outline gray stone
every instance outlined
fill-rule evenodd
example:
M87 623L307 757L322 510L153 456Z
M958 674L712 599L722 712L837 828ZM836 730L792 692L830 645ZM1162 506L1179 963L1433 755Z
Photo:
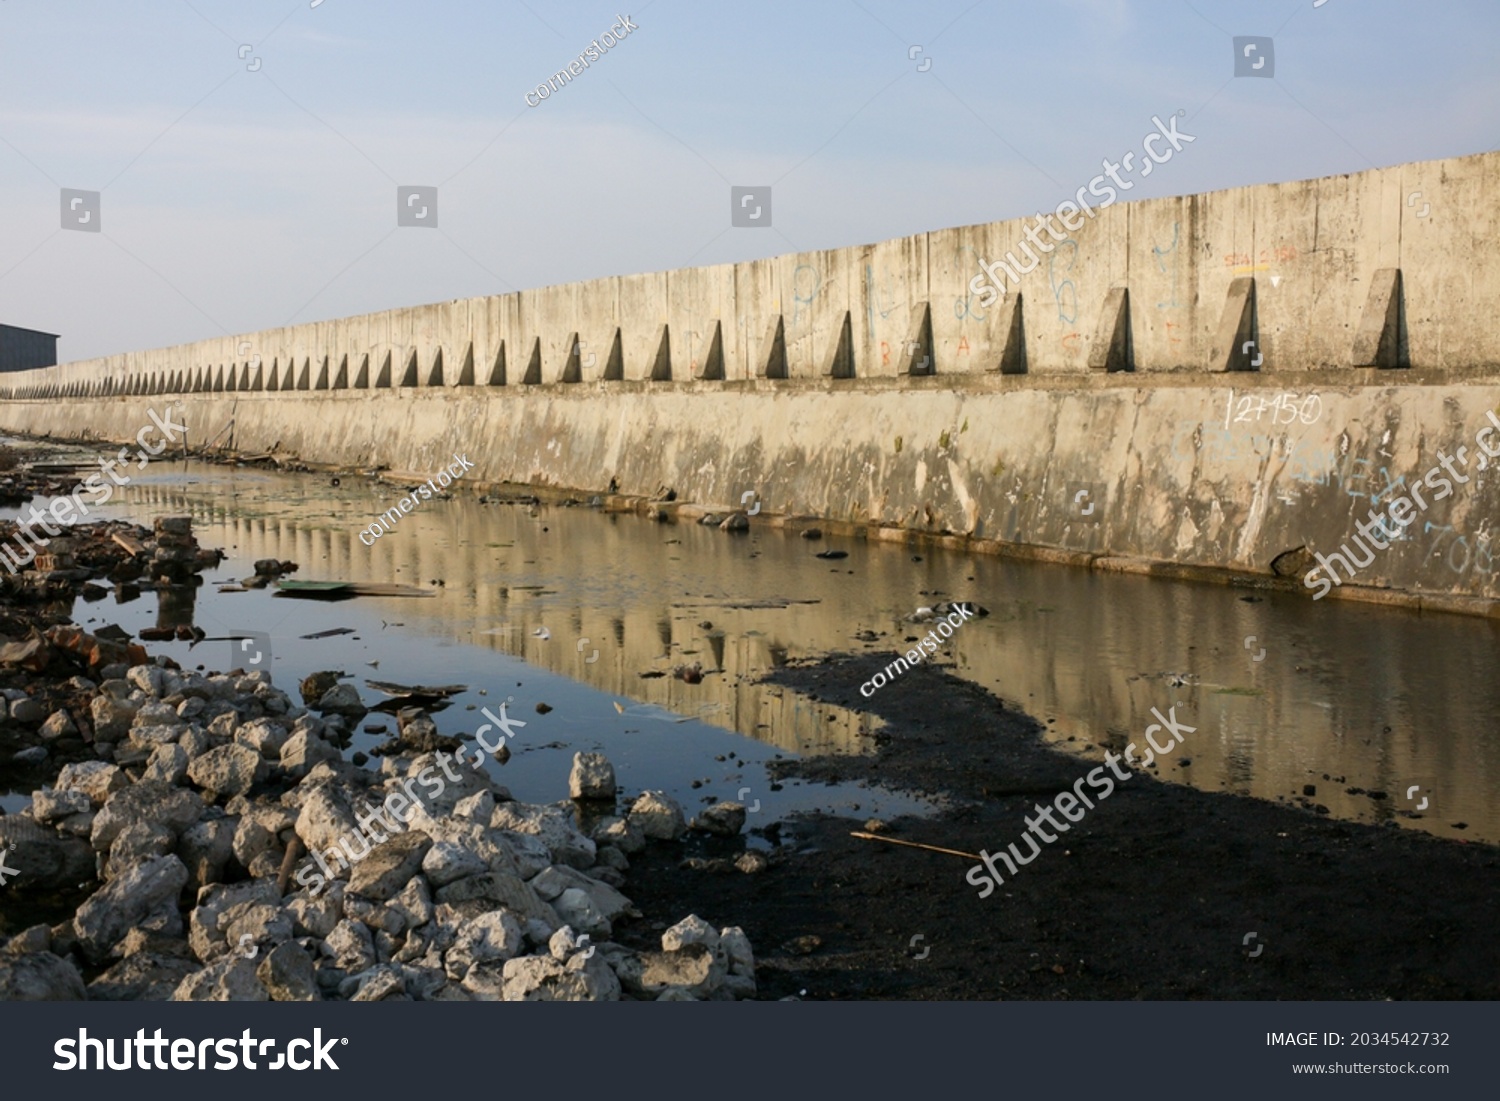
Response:
M574 755L569 778L570 798L588 800L612 800L616 797L617 787L613 766L603 754L591 752L587 753L579 752Z
M93 1001L167 1001L185 978L199 970L199 964L190 957L178 941L179 951L139 951L127 954L125 958L112 966L88 984L88 998ZM165 938L151 938L156 943L165 944Z
M606 817L594 829L594 841L598 844L607 844L624 852L641 852L646 846L646 833L637 817Z
M275 905L266 902L254 901L239 904L226 909L220 920L220 928L224 931L226 948L230 951L251 958L280 944L291 941L293 934L292 916Z
M57 789L61 792L83 792L96 807L100 807L110 800L110 796L131 782L117 766L102 760L84 760L76 765L63 765L63 771L57 773Z
M13 955L30 954L50 951L52 944L51 930L47 925L41 924L30 927L3 941L3 952Z
M236 832L236 820L229 818L202 820L182 833L178 846L178 854L188 868L191 886L196 889L221 880L226 866L233 855L233 843Z
M515 957L522 949L522 930L520 921L513 913L503 910L495 910L478 915L460 925L455 942L445 955L445 970L450 979L459 980L464 978L473 964L483 961L497 960L504 961Z
M296 823L296 831L310 853L322 853L337 846L344 837L353 835L359 830L351 798L341 785L326 783L315 787L303 802Z
M727 973L713 950L703 944L695 944L682 950L642 954L641 986L649 993L658 993L670 988L678 988L696 998L707 998Z
M232 848L233 854L243 867L249 868L257 857L265 853L271 853L278 869L284 852L283 834L293 828L296 818L291 810L283 806L259 804L251 807L240 816L234 831Z
M196 725L185 730L179 738L177 743L183 750L189 761L196 758L214 747L214 742L209 733Z
M511 853L517 866L517 873L524 879L530 879L553 864L551 851L541 839L533 835L501 830L495 832L504 842Z
M48 952L24 955L0 955L0 1002L61 1001L83 1001L87 996L82 978L72 963Z
M746 874L757 874L766 870L770 863L768 858L762 853L755 851L746 851L738 856L734 862L734 866L740 871Z
M210 750L194 760L189 767L188 774L193 783L213 796L235 795L247 792L264 773L264 762L257 751L245 745L231 744Z
M358 718L366 714L368 710L361 701L357 689L350 684L337 684L324 693L316 705L318 710L325 712Z
M690 915L668 929L662 934L661 943L664 951L671 952L695 945L701 945L711 950L717 949L719 942L719 934L712 925L697 915Z
M576 887L568 887L551 903L560 920L582 932L597 938L606 938L613 932L611 923L588 892Z
M388 904L387 909L399 917L405 929L414 929L430 922L434 915L434 907L427 882L422 876L415 876Z
M487 826L492 818L496 803L492 792L485 790L466 797L457 802L453 809L453 816Z
M136 822L124 828L111 845L104 871L104 878L108 881L116 880L138 865L171 852L176 840L171 830L155 822Z
M143 779L159 781L174 785L180 784L185 777L189 766L189 753L179 744L158 745L153 751L143 775Z
M92 843L97 851L106 851L124 827L137 822L158 823L180 835L201 817L205 806L197 793L157 781L143 781L114 792L95 819Z
M421 867L423 873L436 889L461 879L488 871L488 863L470 850L448 841L438 841L432 845L425 855Z
M553 865L532 879L529 884L544 901L552 902L570 888L580 889L590 896L593 902L609 922L625 914L635 913L630 900L613 887L574 869L559 865ZM559 909L559 917L568 920Z
M400 967L387 964L382 964L365 972L351 977L342 984L340 992L353 1002L413 1001L407 989L405 973Z
M224 931L221 927L221 920L226 913L241 904L258 902L275 905L279 902L275 879L265 878L230 884L213 884L199 889L196 906L189 916L189 944L195 956L206 963L227 951Z
M132 687L141 691L150 697L158 697L162 696L163 676L164 671L158 666L152 665L141 665L130 668L125 677Z
M314 964L308 952L294 942L287 941L274 947L260 962L256 970L256 976L267 991L271 1000L279 1002L314 1002L323 1000L316 982Z
M505 803L497 807L491 821L492 828L536 836L546 845L555 863L562 863L585 870L593 864L596 850L595 843L580 832L573 823L571 809L554 806L544 806L515 803Z
M630 809L629 819L638 825L645 837L662 840L677 840L686 833L686 824L682 809L677 802L659 791L647 791L640 795ZM610 837L611 842L626 851L631 851L615 839Z
M266 759L279 759L282 749L288 739L287 729L282 723L270 719L260 718L244 724L237 728L233 737L235 743L249 747Z
M614 870L622 873L629 870L629 861L623 851L613 845L600 845L596 853L597 865L589 874L599 878L605 869Z
M158 746L177 742L185 728L176 725L154 724L132 726L126 745L149 753Z
M321 940L328 937L341 919L343 914L344 894L343 884L336 882L331 888L315 897L307 896L294 897L286 902L284 907L293 917L295 934L299 936L311 936Z
M402 890L423 867L424 858L432 846L431 838L421 831L413 830L395 836L383 843L376 845L365 859L354 866L349 883L349 892L378 901L388 900Z
M720 802L703 809L693 821L693 828L705 832L721 836L737 836L743 827L746 819L746 810L742 804L735 802Z
M141 704L132 723L132 729L151 726L163 726L179 728L188 724L178 715L176 707L165 702L149 699Z
M503 971L502 999L506 1001L596 1001L619 1000L620 985L612 970L598 958L585 959L580 955L563 965L549 956L519 957L506 962Z
M188 880L187 869L174 854L146 860L108 883L81 905L73 920L81 948L91 959L102 960L120 939L133 928L146 927L169 933L180 932L182 925L176 899Z
M10 760L19 765L35 765L44 762L49 756L48 750L44 746L38 745L16 752Z
M282 768L294 777L304 777L318 762L340 760L342 756L339 748L308 730L301 730L293 733L281 748L279 761Z
M56 829L70 836L86 840L91 836L95 814L91 811L67 816L55 823Z
M47 741L53 741L61 738L78 734L78 730L71 717L65 710L57 710L52 713L41 726L39 733L42 738Z
M719 947L726 958L729 973L734 976L747 976L753 979L755 971L754 957L751 944L743 929L737 926L721 929L719 936Z
M323 943L323 951L333 962L336 967L346 972L353 973L363 971L375 966L377 961L373 939L370 930L361 922L345 919L338 923Z
M9 711L11 719L20 724L32 726L43 723L48 717L49 713L46 705L39 701L28 698L23 698L11 702Z
M270 994L257 976L256 963L240 955L228 955L182 980L172 996L171 1001L214 1001L257 1002L270 1000Z
M76 814L86 813L92 810L92 804L87 794L77 791L61 791L45 788L32 794L32 817L39 822L50 822Z
M503 908L513 911L523 920L534 918L544 923L550 930L561 924L551 906L541 900L531 888L518 877L500 873L488 872L454 882L438 890L436 894L437 901L452 907L462 918L470 918L491 910Z
M0 852L4 852L7 869L17 872L15 879L8 879L6 891L44 892L54 890L75 890L79 883L95 878L95 851L88 842L61 833L21 815L0 816Z

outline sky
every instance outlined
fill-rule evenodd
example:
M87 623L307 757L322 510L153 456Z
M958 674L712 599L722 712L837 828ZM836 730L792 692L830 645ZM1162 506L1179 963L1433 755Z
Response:
M628 11L590 0L0 0L0 322L57 333L62 362L392 308L596 278L837 247L1052 210L1174 112L1194 142L1131 191L1134 199L1308 178L1487 151L1500 145L1500 5L1490 0L797 0L733 3L651 0ZM525 98L627 14L635 28L548 99ZM771 186L770 225L731 226L730 189ZM436 225L398 226L398 186L437 187ZM63 188L98 193L97 232L65 226ZM1255 75L1235 77L1236 35L1271 38L1243 61L1267 61Z

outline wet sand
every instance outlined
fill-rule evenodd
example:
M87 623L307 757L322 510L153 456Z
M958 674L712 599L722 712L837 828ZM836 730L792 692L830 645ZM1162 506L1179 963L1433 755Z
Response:
M1415 831L1332 820L1314 811L1171 784L1138 773L985 900L965 880L970 860L853 838L861 820L821 816L799 819L785 859L759 875L721 875L679 868L669 854L653 850L636 882L641 904L735 915L762 953L762 997L946 999L1490 999L1500 997L1500 947L1492 931L1500 895L1500 853L1490 846L1436 839ZM1043 744L1038 722L938 669L923 666L863 704L887 721L873 758L827 757L788 762L786 770L812 779L873 780L921 792L950 794L963 805L937 818L892 821L890 836L975 853L1019 840L1032 807L1071 785L1090 765ZM889 658L840 656L776 673L773 682L839 703ZM810 936L822 942L810 952L793 941Z

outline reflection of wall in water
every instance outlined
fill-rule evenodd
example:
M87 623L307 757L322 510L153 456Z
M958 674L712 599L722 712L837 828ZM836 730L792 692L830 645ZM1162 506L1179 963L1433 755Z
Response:
M456 499L428 514L419 509L403 517L396 533L367 548L358 538L358 528L315 526L319 521L237 515L180 487L134 486L132 500L153 508L193 514L196 525L221 524L224 535L199 534L205 546L221 537L244 562L267 557L297 561L300 579L393 580L424 586L437 577L445 581L438 600L396 599L388 604L411 627L434 622L471 644L499 650L609 693L672 710L800 754L870 753L873 733L881 724L872 716L751 682L792 657L812 656L848 644L847 632L815 604L793 604L775 611L726 607L724 597L688 595L666 607L619 606L620 594L608 577L561 573L538 586L511 583L502 554L525 561L557 547L568 518L551 509L537 519L512 506L481 506L471 499ZM647 580L664 562L656 547L639 536L666 529L612 516L605 524L588 523L602 529L587 550L587 560ZM671 676L672 667L695 662L711 671L696 685ZM598 604L573 604L579 593L592 593ZM768 622L785 625L777 634L767 633ZM547 627L551 639L534 637L539 627ZM504 538L490 538L498 527L507 528Z
M228 524L226 539L245 559L273 556L302 562L301 576L410 581L446 578L446 600L399 602L402 619L444 621L450 633L521 657L608 692L694 715L703 703L720 707L703 719L792 751L868 752L868 716L742 682L783 661L859 649L851 638L862 626L890 632L875 649L886 650L915 629L897 621L925 589L944 589L948 598L981 600L994 614L958 634L944 651L958 672L1046 721L1053 739L1100 744L1107 726L1140 737L1152 707L1179 703L1178 714L1198 729L1178 754L1193 765L1157 773L1211 790L1245 791L1270 800L1299 794L1310 782L1333 815L1436 829L1446 836L1500 840L1494 794L1500 787L1494 715L1500 712L1500 690L1483 658L1494 650L1495 626L1463 617L1423 617L1346 604L1333 611L1276 593L1247 603L1236 590L931 552L920 566L898 547L862 557L856 578L833 568L788 573L788 561L811 551L797 539L767 532L755 543L691 525L663 525L549 508L533 519L521 509L462 498L404 516L397 535L365 548L356 537L381 502L300 499L294 479L277 478L268 485L276 517L231 519L208 485L192 491L134 484L128 491L161 507ZM733 571L735 590L819 600L772 610L729 609L718 579ZM670 678L641 680L638 673L692 660L726 669L694 686ZM1440 794L1440 814L1417 820L1397 817L1410 783ZM515 586L517 567L568 601ZM573 646L585 635L601 653L591 665ZM1383 802L1344 792L1350 786L1389 793ZM1243 640L1252 634L1268 653L1255 663ZM1160 673L1190 673L1197 682L1173 687ZM529 636L541 624L554 634L547 644ZM1455 820L1470 824L1461 836L1446 830ZM511 634L484 635L501 624L516 628ZM267 486L258 474L237 488ZM972 574L977 583L959 587L958 574Z

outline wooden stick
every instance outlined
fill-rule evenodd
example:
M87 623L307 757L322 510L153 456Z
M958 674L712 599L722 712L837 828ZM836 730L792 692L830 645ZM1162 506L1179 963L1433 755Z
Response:
M851 831L851 836L858 838L871 840L912 847L924 850L958 856L978 861L983 858L975 854L914 842L887 837L861 831Z
M305 851L305 847L299 836L294 835L288 845L279 874L277 884L277 891L278 897L284 896L296 864Z

